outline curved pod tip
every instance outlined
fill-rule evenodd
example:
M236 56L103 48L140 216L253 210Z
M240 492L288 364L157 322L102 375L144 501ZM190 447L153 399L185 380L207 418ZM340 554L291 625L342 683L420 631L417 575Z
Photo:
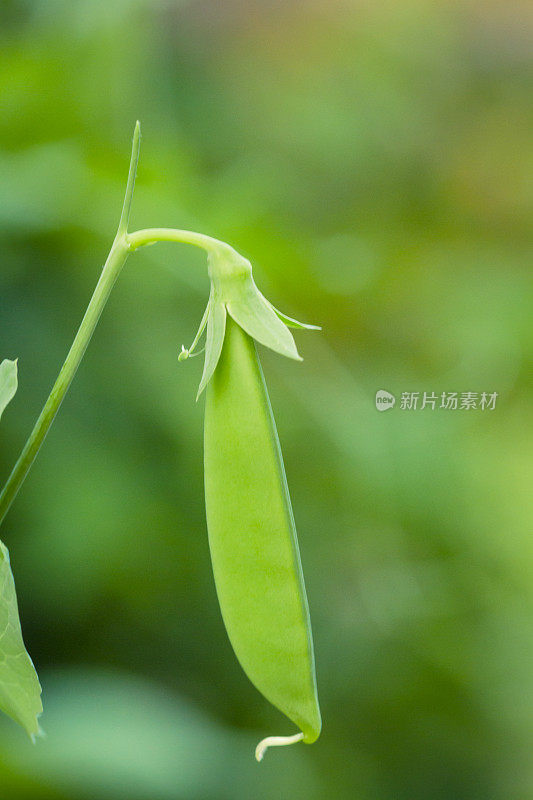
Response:
M258 762L262 761L265 753L268 748L274 746L284 746L294 744L304 740L304 733L300 732L292 736L273 736L267 737L259 742L255 750L255 757Z

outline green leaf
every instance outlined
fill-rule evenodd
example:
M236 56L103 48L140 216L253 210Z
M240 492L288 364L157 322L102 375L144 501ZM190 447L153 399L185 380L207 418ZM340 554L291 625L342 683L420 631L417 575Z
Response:
M0 542L0 709L21 725L33 739L40 732L38 717L42 711L41 689L37 675L30 657L25 648L22 636L14 580L10 566L9 553L4 544Z
M0 419L3 412L16 393L18 385L17 378L17 361L13 361L6 359L0 363Z
M22 636L14 580L10 566L9 553L4 544L0 541L0 709L21 725L33 739L39 732L38 716L42 712L41 689L33 663L25 648ZM5 359L0 364L0 416L17 391L17 362Z

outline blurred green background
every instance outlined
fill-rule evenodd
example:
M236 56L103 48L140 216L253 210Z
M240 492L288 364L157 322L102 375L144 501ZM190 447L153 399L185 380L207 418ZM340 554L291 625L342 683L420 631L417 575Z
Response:
M220 617L211 573L203 505L202 402L194 404L202 359L178 365L178 347L191 342L207 300L208 282L202 253L186 246L157 245L129 259L57 421L2 530L16 577L24 637L42 679L46 738L33 747L10 719L0 720L0 800L239 800L281 798L316 800L531 800L533 796L533 456L531 251L533 243L533 15L531 3L499 0L306 0L190 0L3 0L0 9L0 357L19 358L20 391L3 418L0 469L6 478L62 363L114 236L122 201L134 121L140 118L144 135L131 228L163 225L191 228L227 240L252 261L259 288L287 314L323 325L323 333L296 333L303 364L261 352L286 461L312 615L324 729L318 744L269 752L261 767L253 761L253 746L265 735L294 729L249 683L232 654ZM377 391L496 391L495 411L393 410L378 414L373 398Z

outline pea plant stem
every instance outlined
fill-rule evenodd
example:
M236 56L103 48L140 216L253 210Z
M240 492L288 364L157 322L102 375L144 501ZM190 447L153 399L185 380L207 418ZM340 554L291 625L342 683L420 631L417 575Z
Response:
M132 233L127 232L140 147L140 124L136 122L125 198L117 233L95 289L68 354L47 400L21 453L0 495L0 525L5 517L32 465L75 375L113 287L130 253L141 247L159 242L172 242L187 243L201 247L209 252L224 246L222 242L199 233L175 229L157 228L142 230Z
M212 237L202 234L190 231L170 228L149 228L130 233L127 236L130 252L144 246L160 242L186 243L200 247L208 252L221 248L229 248L226 244Z
M128 253L127 243L124 235L117 235L75 338L47 400L0 496L0 524L4 518L29 471L66 394L79 366L113 286L126 260Z

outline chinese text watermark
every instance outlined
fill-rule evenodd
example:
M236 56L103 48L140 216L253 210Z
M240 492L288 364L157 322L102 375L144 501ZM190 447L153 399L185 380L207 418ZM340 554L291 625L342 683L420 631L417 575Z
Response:
M498 396L498 392L475 392L471 391L461 392L416 392L402 392L400 397L399 410L412 411L427 409L452 411L457 410L470 410L491 411L495 409ZM393 408L396 403L396 396L385 390L377 390L375 400L376 408L380 411L385 411Z

